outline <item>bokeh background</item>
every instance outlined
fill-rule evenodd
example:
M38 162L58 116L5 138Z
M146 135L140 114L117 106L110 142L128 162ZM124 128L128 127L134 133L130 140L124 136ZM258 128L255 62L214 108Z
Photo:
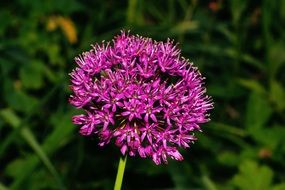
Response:
M78 135L78 127L71 123L71 116L79 112L68 104L69 88L69 73L75 66L74 57L82 52L90 49L90 45L103 40L110 40L123 29L130 29L132 33L151 37L157 40L175 39L182 51L183 56L189 58L197 66L206 78L205 84L215 103L215 109L211 111L212 122L202 126L203 132L198 134L199 139L190 149L181 152L186 159L182 162L170 161L168 165L156 166L150 159L128 158L123 189L232 190L285 190L285 184L285 24L285 0L279 0L209 0L202 1L194 0L80 0L13 0L0 2L0 190L14 189L18 190L59 189L113 189L120 151L111 144L102 149L97 146L97 137L86 138Z

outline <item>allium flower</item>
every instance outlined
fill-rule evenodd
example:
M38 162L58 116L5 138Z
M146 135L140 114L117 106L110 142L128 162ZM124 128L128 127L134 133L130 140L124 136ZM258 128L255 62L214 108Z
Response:
M132 156L151 157L156 164L167 163L167 157L177 160L184 160L177 148L188 148L196 139L194 135L195 130L201 131L199 125L209 121L208 111L214 107L210 97L205 95L206 90L203 86L203 78L195 66L180 55L180 50L168 38L167 42L157 42L150 39L123 32L115 37L112 43L95 44L89 52L84 53L75 59L78 66L70 73L73 93L70 97L70 104L85 111L84 115L73 116L73 123L80 125L80 134L85 135L98 134L100 147L106 145L113 139L116 146L120 148L123 155L128 154Z

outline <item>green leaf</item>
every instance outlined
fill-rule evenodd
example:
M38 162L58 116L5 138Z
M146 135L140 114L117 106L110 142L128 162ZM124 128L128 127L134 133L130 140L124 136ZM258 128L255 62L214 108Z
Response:
M63 184L57 171L50 160L45 152L39 144L36 139L33 133L27 128L23 128L21 132L21 133L23 137L32 148L42 161L50 172L55 178L60 186L63 187Z
M261 94L265 94L266 92L265 88L261 85L258 81L249 79L238 79L237 82L241 85L253 91Z
M12 110L8 109L2 109L0 112L0 116L11 126L14 128L16 128L20 125L21 121L19 117L16 115L15 114Z
M188 186L189 188L190 183L189 178L192 171L190 166L189 168L189 165L184 165L178 166L179 163L175 162L171 162L169 165L168 169L167 167L169 173L171 176L173 183L174 181L175 189L187 189Z
M218 158L217 156L219 162L227 166L235 166L238 162L239 161L238 156L236 153L229 151L225 151L221 152L219 155L218 153Z
M269 66L271 77L273 78L278 70L285 62L285 56L284 51L285 53L285 47L283 42L276 42L270 46L269 53Z
M247 6L247 1L243 0L231 0L230 2L230 6L232 15L233 23L236 24L238 23L243 13Z
M272 110L270 105L267 99L264 95L256 93L257 92L252 92L249 97L246 110L246 119L245 123L246 127L251 131L249 132L254 132L254 130L258 129L264 126L270 117L272 113Z
M70 119L74 112L66 112L62 113L55 113L53 117L54 118L51 118L53 124L55 128L47 138L45 138L44 142L41 146L41 149L48 155L52 154L53 153L68 142L71 134L74 129L75 129ZM36 167L40 162L39 157L34 155L31 155L26 157L24 166L25 165L29 165L28 166L25 170L26 172L16 178L11 187L14 189L19 189L19 188L30 175ZM65 189L62 186L61 189Z
M144 22L142 12L140 9L140 5L141 5L139 1L137 0L129 0L128 2L128 6L126 16L127 16L126 20L127 18L127 23L130 24L135 24L140 25L144 24Z
M276 185L275 185L272 190L284 190L285 188L285 183L280 184Z
M220 81L217 83L210 84L207 89L209 93L210 94L217 97L222 98L224 98L229 99L238 97L242 95L245 90L241 87L238 85L237 85L235 80L230 80L232 81Z
M258 166L257 162L250 161L246 161L242 163L241 163L239 167L239 173L234 176L232 180L232 183L241 190L266 190L270 189L271 184L273 176L273 172L269 167L265 166Z
M33 190L48 189L59 189L57 184L56 182L53 178L52 179L48 173L48 171L43 168L41 168L34 171L32 176L30 176L30 182L28 188L29 189Z
M50 41L48 41L44 43L43 42L42 47L46 52L49 58L50 62L50 64L62 66L63 65L65 61L64 61L62 56L61 55L61 50L59 45L58 44L50 43ZM48 67L45 67L45 71L46 69Z
M47 168L55 178L60 186L64 186L63 185L59 176L55 168L52 164L45 152L39 144L36 139L34 135L30 130L30 129L26 127L22 127L20 133L22 134L21 135L30 146L35 152L46 166ZM21 123L20 119L12 110L8 109L4 110L1 110L0 115L3 119L4 119L15 129L19 128ZM22 173L19 174L22 175ZM25 171L27 170L22 170Z
M184 21L183 21L179 23L171 29L171 32L177 34L179 34L183 33L182 34L187 32L197 30L199 27L199 23L196 21L190 21L186 20Z
M212 121L211 124L204 126L208 129L206 130L213 130L217 131L221 133L227 133L238 136L245 137L247 135L245 130L242 129L236 126L230 125L223 123L216 122Z
M209 190L217 190L217 188L215 184L207 175L203 175L202 178L202 182L206 189Z
M270 98L276 106L279 111L280 111L284 110L285 106L285 91L281 84L277 81L273 81L275 80L271 81L270 86Z
M42 87L43 83L43 78L44 68L41 62L37 61L36 61L29 63L22 67L21 66L20 73L20 78L22 83L25 88L34 89L38 89Z
M19 176L23 175L26 171L26 167L29 167L29 164L28 166L24 159L17 159L12 161L11 161L5 169L5 173L9 176L15 178L18 176Z
M8 190L8 189L5 185L0 182L0 190Z
M7 95L6 99L8 103L9 106L14 109L18 111L21 111L26 113L30 112L38 105L39 101L34 97L25 93L26 92L18 91L14 91L16 92L11 92L11 94L9 95Z
M280 1L279 4L280 2L280 7L279 5L280 10L279 10L282 18L284 21L285 17L285 1ZM281 25L281 27L282 27L282 26ZM284 189L285 189L285 188L284 187Z
M24 92L19 89L16 89L14 84L13 81L8 78L4 80L3 89L3 94L4 98L3 98L8 105L10 107L15 110L20 111L27 113L27 112L31 112L39 102L35 97Z
M269 128L262 128L257 130L252 134L253 138L263 146L268 147L274 151L275 149L279 149L281 148L277 146L280 144L284 144L285 143L284 136L285 132L285 128L281 126L273 126ZM266 134L266 137L263 135Z

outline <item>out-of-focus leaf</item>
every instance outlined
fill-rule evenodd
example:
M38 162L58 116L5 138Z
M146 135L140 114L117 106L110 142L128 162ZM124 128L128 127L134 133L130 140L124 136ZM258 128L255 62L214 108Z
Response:
M237 51L235 49L227 47L226 49L222 47L216 46L218 45L208 44L202 44L204 45L199 44L195 44L195 46L194 46L191 44L183 44L185 50L190 51L196 51L209 54L218 57L224 57L234 59L234 60L239 59L239 60L244 62L249 65L253 66L258 69L263 71L267 68L263 65L264 64L254 57L250 55L245 53L241 55L239 55ZM231 64L231 62L227 61L226 63L222 63L225 64Z
M37 89L41 88L43 84L43 80L44 68L41 62L37 61L29 63L28 63L20 69L20 78L22 83L25 88Z
M11 21L14 21L15 17L14 20L11 14L8 10L2 10L0 13L0 37L3 36L5 31L11 23Z
M11 110L7 109L4 109L0 110L0 115L4 121L8 123L8 124L14 128L18 128L21 122L20 118Z
M137 0L129 0L128 3L127 19L127 22L130 23L134 23L136 20L136 16L137 4Z
M270 97L272 101L273 101L279 111L284 110L285 106L285 91L281 84L277 81L272 80L270 84Z
M141 5L139 1L137 0L128 0L128 6L126 14L127 18L126 19L127 23L130 24L142 25L144 24L144 20L141 9L140 10L140 5Z
M240 164L239 169L239 173L234 176L232 182L233 184L241 190L266 190L270 189L271 184L273 176L273 172L272 171L269 167L265 166L259 166L256 162L252 161L245 161Z
M217 190L217 188L215 184L208 176L204 175L203 174L202 179L203 184L207 190Z
M21 91L19 87L20 87L21 84L20 81L14 81L14 82L8 78L4 81L3 90L4 100L7 102L8 106L18 111L21 111L26 113L32 111L37 104L40 103L37 101L39 100L34 97L25 93L26 92Z
M236 40L236 35L230 30L229 29L226 25L222 24L220 25L218 25L216 29L226 37L230 42L234 43Z
M256 80L244 79L238 79L237 82L243 86L251 90L261 94L265 94L266 92L265 88L257 81Z
M229 151L225 151L218 154L218 161L225 165L230 166L234 166L238 163L239 163L238 155L233 152Z
M11 92L11 94L5 97L7 101L9 106L14 109L18 111L22 111L26 113L30 112L35 106L39 103L37 99L32 96L30 96L23 92L19 91L15 92Z
M196 21L189 21L185 20L187 21L183 21L179 23L171 29L171 32L177 34L184 33L195 30L199 27L199 23Z
M81 11L79 10L84 11L83 8L83 7L80 2L81 1L73 0L63 0L59 1L55 0L56 1L48 1L44 3L46 4L40 3L43 4L43 7L50 7L51 9L50 11L54 10L68 14L73 13L71 12Z
M39 144L34 136L34 135L30 130L30 129L26 127L22 127L21 132L22 137L25 139L25 140L31 147L39 157L46 166L51 173L55 178L60 186L63 187L63 185L59 176L59 175L56 170L47 156L45 152ZM1 110L0 114L3 118L5 120L15 129L19 128L20 120L20 118L11 110L7 109L5 110ZM21 173L20 173L21 175L23 174Z
M68 141L69 138L71 133L74 129L70 119L72 114L75 114L72 112L67 112L63 114L56 114L54 115L55 123L54 122L55 127L51 134L47 137L41 147L44 152L48 155L52 154L53 153ZM15 189L19 188L26 178L28 178L31 173L39 163L39 159L36 155L32 155L25 158L24 162L26 162L22 165L28 165L28 167L24 169L26 172L16 178L11 187Z
M237 24L241 17L241 16L246 8L247 2L246 0L231 0L230 2L230 6L233 20L234 24Z
M253 160L258 158L258 148L256 147L252 147L248 146L247 148L243 148L239 154L238 153L239 164L244 160Z
M259 129L260 128L267 122L270 117L272 113L272 110L267 98L267 97L261 94L255 93L257 92L252 92L249 97L247 104L246 113L246 119L245 123L246 127L251 131L249 132L254 132L255 129Z
M188 165L183 165L180 167L177 166L177 163L172 163L170 164L168 169L175 184L175 189L184 189L188 187L189 187L189 179L191 172L191 167L190 169Z
M30 61L30 60L27 54L24 50L24 49L21 48L17 46L16 47L14 43L13 45L6 47L5 48L4 55L5 53L6 58L10 60L13 64L13 62L20 64L19 63L23 64L21 63L26 63Z
M208 85L208 87L207 89L210 95L221 98L229 99L238 97L242 95L244 91L244 89L240 86L236 84L236 81L235 83L233 79L232 81L224 81L224 83L221 82Z
M269 68L271 73L270 73L272 78L273 78L280 67L281 65L285 63L285 53L284 55L285 50L285 46L283 42L276 42L270 46L269 53Z
M222 133L227 133L243 137L246 136L246 131L245 131L242 129L235 126L222 123L214 122L212 122L209 126L208 124L207 130L216 130Z
M283 183L281 184L276 185L271 189L274 190L284 190L285 188L285 183Z
M49 58L50 62L50 64L55 65L64 65L63 57L62 57L60 52L61 50L59 45L57 44L52 43L52 44L48 42L46 42L42 44L42 47L46 52Z
M0 190L9 190L8 187L7 187L0 182Z
M244 62L249 64L250 65L255 67L261 70L262 71L266 70L266 68L263 63L263 62L260 61L254 57L248 54L247 54L243 53L245 54L240 55L241 61L245 61Z
M45 67L44 71L46 76L50 81L55 82L57 81L59 77L57 76L56 75L50 68L45 66Z
M18 176L22 175L26 172L25 167L30 167L27 165L26 164L23 159L17 159L12 161L11 161L7 167L5 168L5 172L8 176L16 178Z
M4 77L8 75L6 74L9 74L15 66L15 64L12 64L14 63L10 61L12 60L5 59L1 57L0 56L0 71L1 77ZM1 52L0 55L1 56Z
M285 132L285 128L280 126L273 126L269 128L262 128L254 131L254 133L252 133L253 138L264 146L268 147L273 150L277 149L279 144L284 144L285 142L284 136ZM266 133L266 137L265 135Z
M279 5L281 15L284 21L285 17L285 1L281 1L279 2L280 6ZM285 189L285 188L284 187L284 189Z
M23 128L21 132L22 136L24 137L27 142L32 148L42 161L45 165L47 168L55 178L58 184L61 188L64 187L63 183L57 171L46 154L45 152L39 144L31 131L27 128Z

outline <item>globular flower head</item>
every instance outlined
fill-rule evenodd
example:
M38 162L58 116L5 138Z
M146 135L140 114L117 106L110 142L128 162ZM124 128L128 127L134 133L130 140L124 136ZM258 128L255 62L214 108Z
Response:
M73 93L70 97L70 103L77 108L85 110L85 114L74 116L72 121L80 127L80 133L87 136L97 134L99 138L99 145L103 146L114 140L115 145L119 147L122 154L128 154L132 156L151 157L156 164L167 163L167 158L178 160L184 160L177 148L188 148L196 139L193 132L201 130L199 125L209 121L208 111L214 107L210 97L205 95L206 90L203 86L203 78L196 67L180 55L180 51L172 41L168 39L167 42L156 42L149 38L131 35L122 31L121 34L115 37L112 43L95 44L92 49L75 58L77 66L71 73L71 89Z

